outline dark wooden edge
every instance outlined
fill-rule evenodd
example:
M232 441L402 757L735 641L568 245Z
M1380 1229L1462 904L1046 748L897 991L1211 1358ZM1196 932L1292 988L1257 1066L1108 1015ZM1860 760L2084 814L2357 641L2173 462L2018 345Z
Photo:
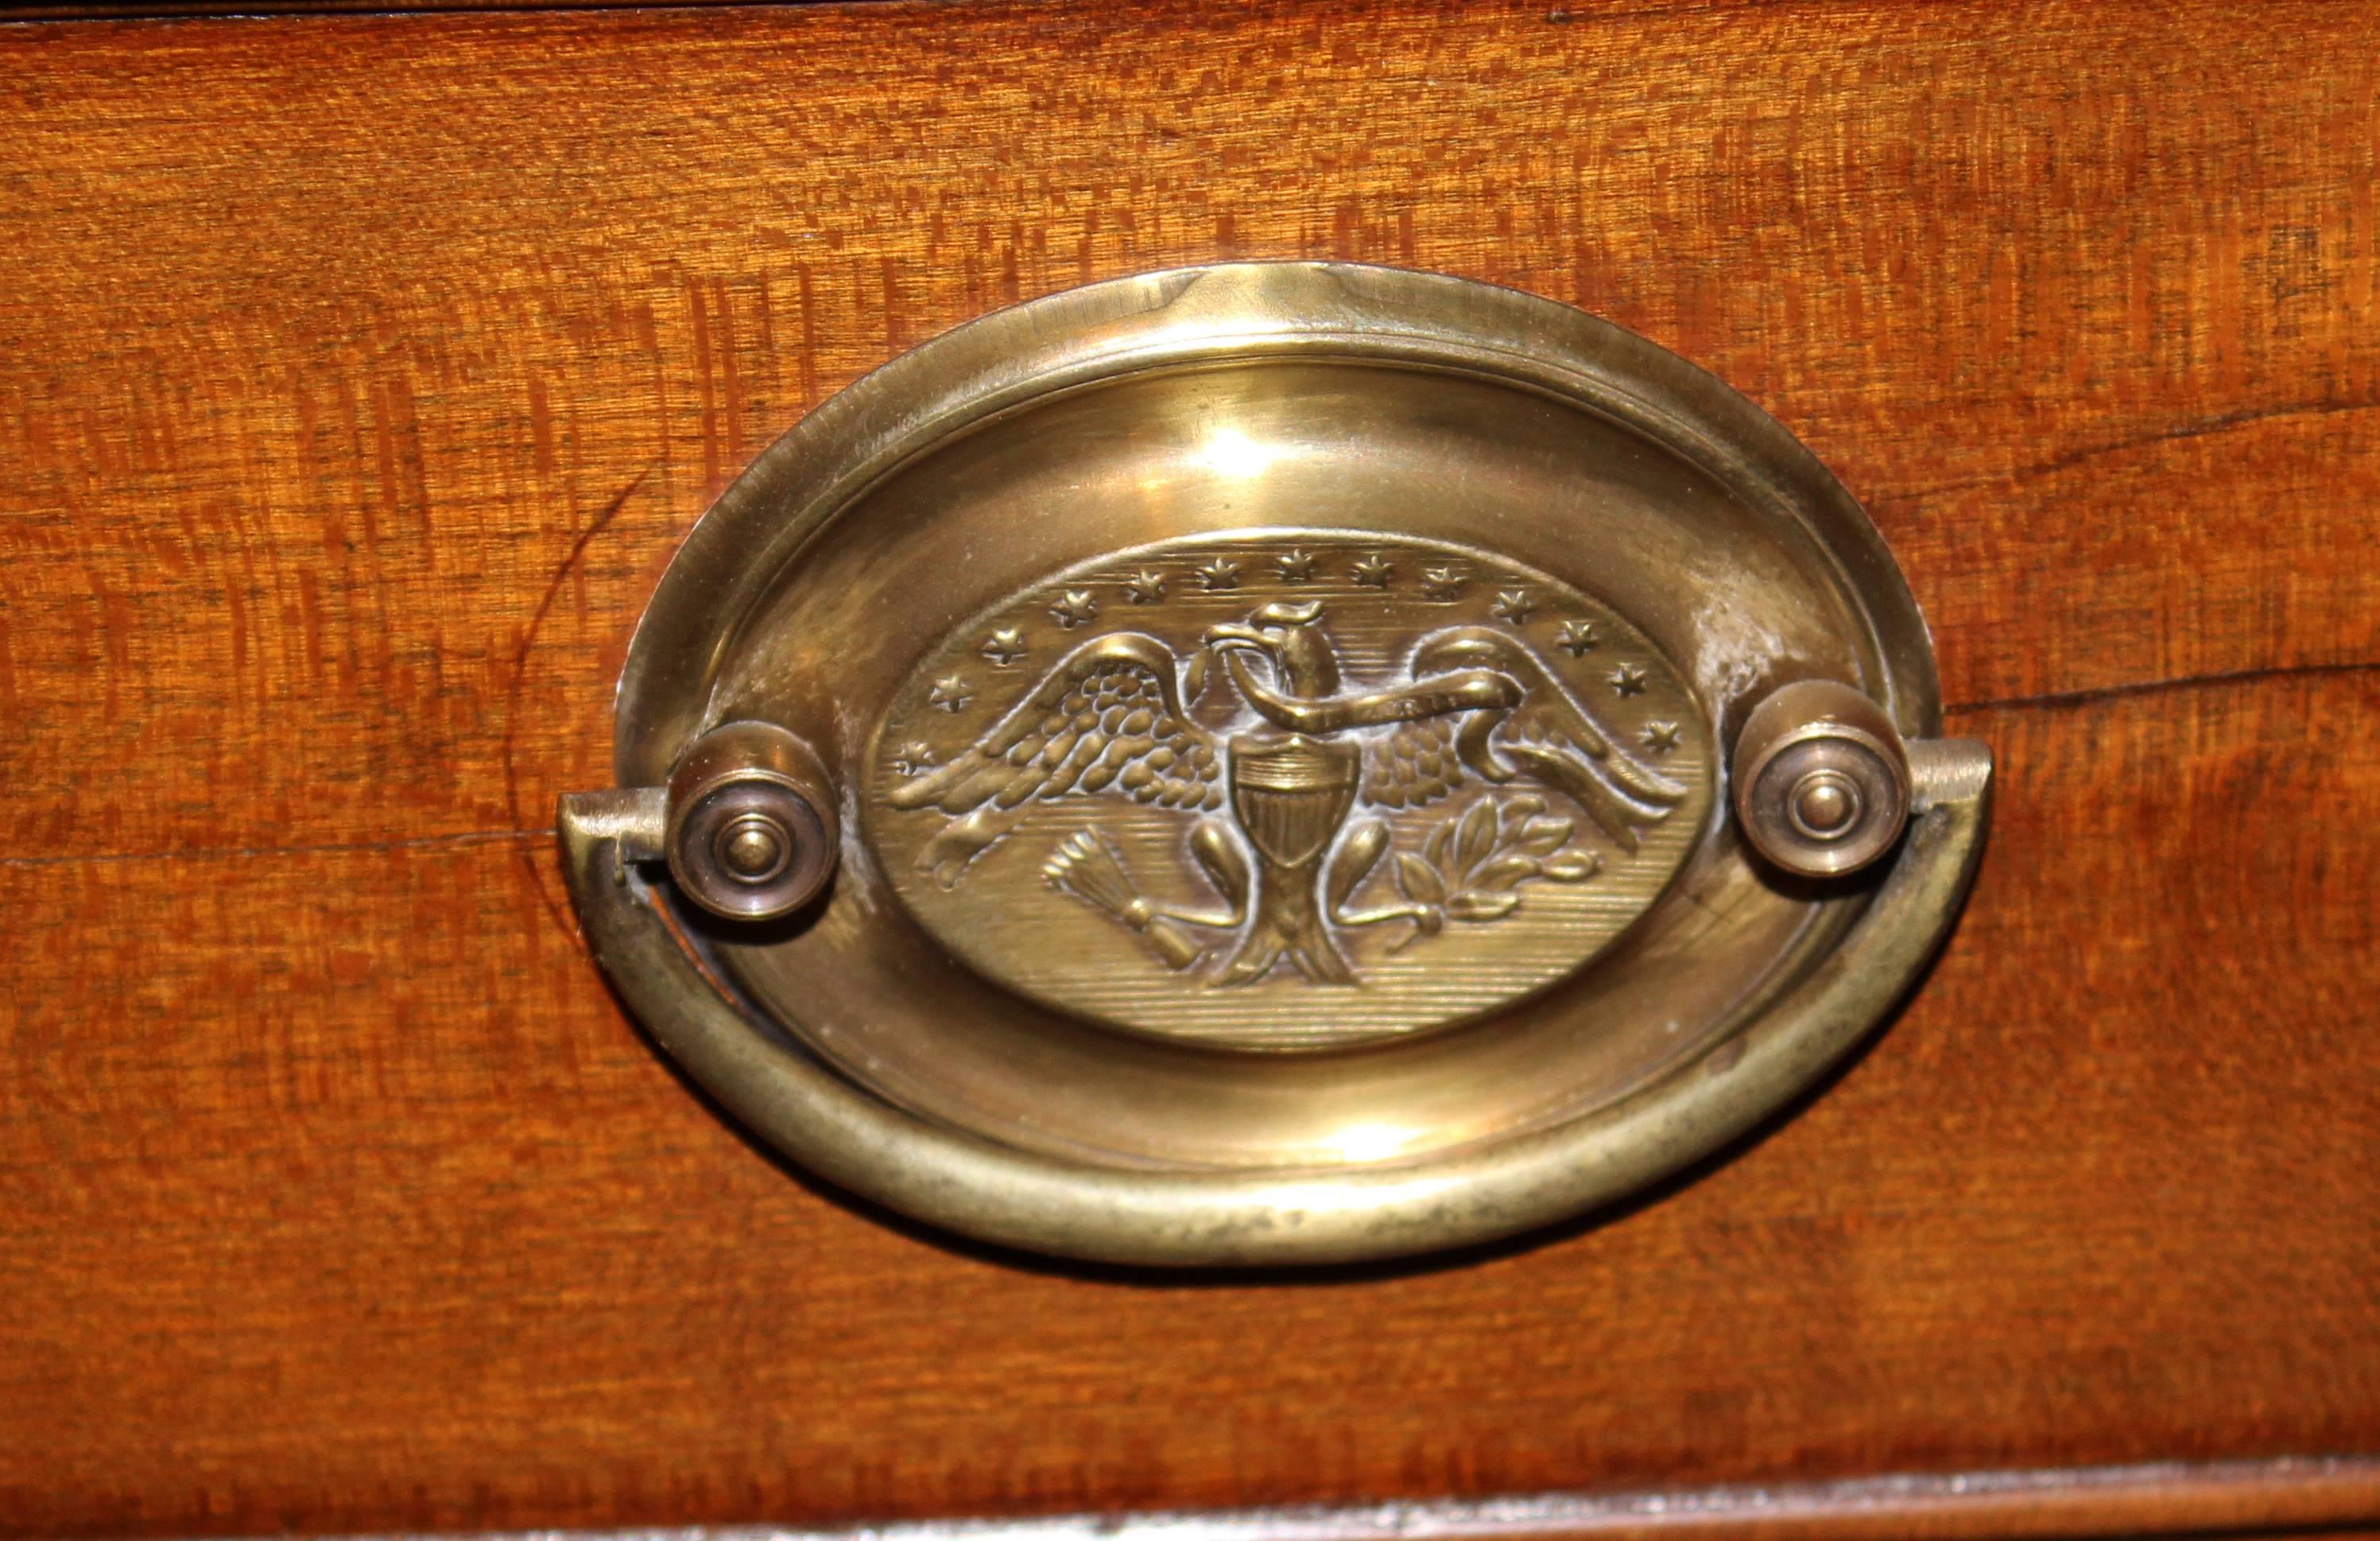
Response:
M100 21L335 14L402 14L460 11L519 11L803 6L826 4L866 4L871 0L71 0L12 4L0 0L0 24L45 21Z
M1900 1475L1822 1483L1755 1485L1590 1494L1546 1494L1495 1499L1128 1514L1075 1514L1037 1519L921 1522L811 1531L756 1525L486 1534L469 1541L1560 1541L1569 1537L1751 1541L2010 1541L2028 1537L2189 1537L2314 1535L2380 1524L2380 1457L2312 1457L2256 1461ZM347 1541L429 1541L424 1537L351 1537Z
M108 21L354 14L395 15L449 12L607 11L660 8L777 8L880 4L883 0L0 0L0 25L52 21ZM1645 8L1644 4L1606 2L1597 11L1621 17ZM1684 0L1697 9L1762 3L1758 0ZM1678 0L1645 0L1656 9L1671 8ZM965 5L972 0L941 0L944 4Z

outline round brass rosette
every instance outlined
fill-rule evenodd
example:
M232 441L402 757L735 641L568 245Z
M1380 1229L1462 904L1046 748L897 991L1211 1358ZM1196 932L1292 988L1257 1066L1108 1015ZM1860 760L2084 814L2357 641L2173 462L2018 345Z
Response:
M1555 302L1446 276L1342 264L1255 263L1162 272L1056 295L974 321L886 365L825 403L761 456L687 538L637 632L616 706L617 790L563 800L565 854L589 936L622 994L669 1055L759 1135L820 1176L898 1210L995 1242L1093 1259L1173 1266L1344 1261L1457 1246L1531 1229L1621 1195L1711 1151L1779 1107L1879 1021L1950 925L1987 819L1988 753L1943 739L1928 634L1887 548L1850 495L1779 424L1722 384L1643 339Z

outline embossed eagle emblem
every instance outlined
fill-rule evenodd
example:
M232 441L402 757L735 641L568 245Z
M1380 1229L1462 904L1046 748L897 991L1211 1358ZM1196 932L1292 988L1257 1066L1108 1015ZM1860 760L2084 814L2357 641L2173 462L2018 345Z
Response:
M1240 935L1212 982L1251 984L1286 963L1315 983L1353 984L1356 975L1332 930L1402 919L1434 924L1426 904L1353 909L1349 899L1390 843L1386 826L1374 823L1340 840L1358 801L1392 810L1427 805L1474 780L1493 788L1530 780L1570 801L1624 852L1686 797L1688 789L1624 752L1529 645L1491 627L1452 626L1421 636L1409 654L1407 681L1374 691L1346 691L1318 602L1266 604L1242 622L1212 626L1187 660L1160 638L1130 630L1099 636L1069 650L969 748L891 790L892 807L954 815L921 850L916 865L949 888L1041 802L1075 797L1110 796L1197 816L1188 838L1190 852L1225 903L1216 911L1159 906L1138 894L1114 850L1088 829L1067 839L1043 867L1051 883L1142 933L1171 966L1187 969L1210 950L1189 928ZM1207 686L1210 659L1219 659L1246 706L1234 731L1210 732L1185 708Z

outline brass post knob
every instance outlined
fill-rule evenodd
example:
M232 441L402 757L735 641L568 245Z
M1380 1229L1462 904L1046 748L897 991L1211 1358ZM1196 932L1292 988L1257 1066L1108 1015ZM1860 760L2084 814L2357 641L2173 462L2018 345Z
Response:
M747 721L725 724L704 734L685 752L670 777L664 849L669 868L681 891L710 914L732 920L760 921L789 915L817 897L835 870L841 834L833 793L816 754L786 729L771 724Z
M1828 878L1853 873L1880 859L1900 837L1908 815L1911 788L1909 760L1900 733L1888 714L1866 695L1836 680L1810 679L1785 685L1763 699L1745 718L1732 757L1733 802L1747 839L1778 868L1803 877Z

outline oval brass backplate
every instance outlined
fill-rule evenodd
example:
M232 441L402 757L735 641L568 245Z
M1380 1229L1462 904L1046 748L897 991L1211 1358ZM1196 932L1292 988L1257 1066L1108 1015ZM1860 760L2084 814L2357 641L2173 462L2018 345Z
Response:
M1612 1198L1707 1152L1781 1105L1878 1021L1949 925L1981 846L1990 766L1982 745L1942 740L1929 638L1888 552L1848 494L1778 424L1729 388L1646 341L1548 300L1439 275L1339 264L1252 263L1161 273L1063 293L975 321L892 362L819 408L742 476L686 542L638 630L617 703L617 791L565 798L561 822L574 892L599 956L663 1047L762 1137L833 1181L936 1223L1007 1244L1120 1262L1192 1265L1348 1260L1453 1246L1524 1229Z

